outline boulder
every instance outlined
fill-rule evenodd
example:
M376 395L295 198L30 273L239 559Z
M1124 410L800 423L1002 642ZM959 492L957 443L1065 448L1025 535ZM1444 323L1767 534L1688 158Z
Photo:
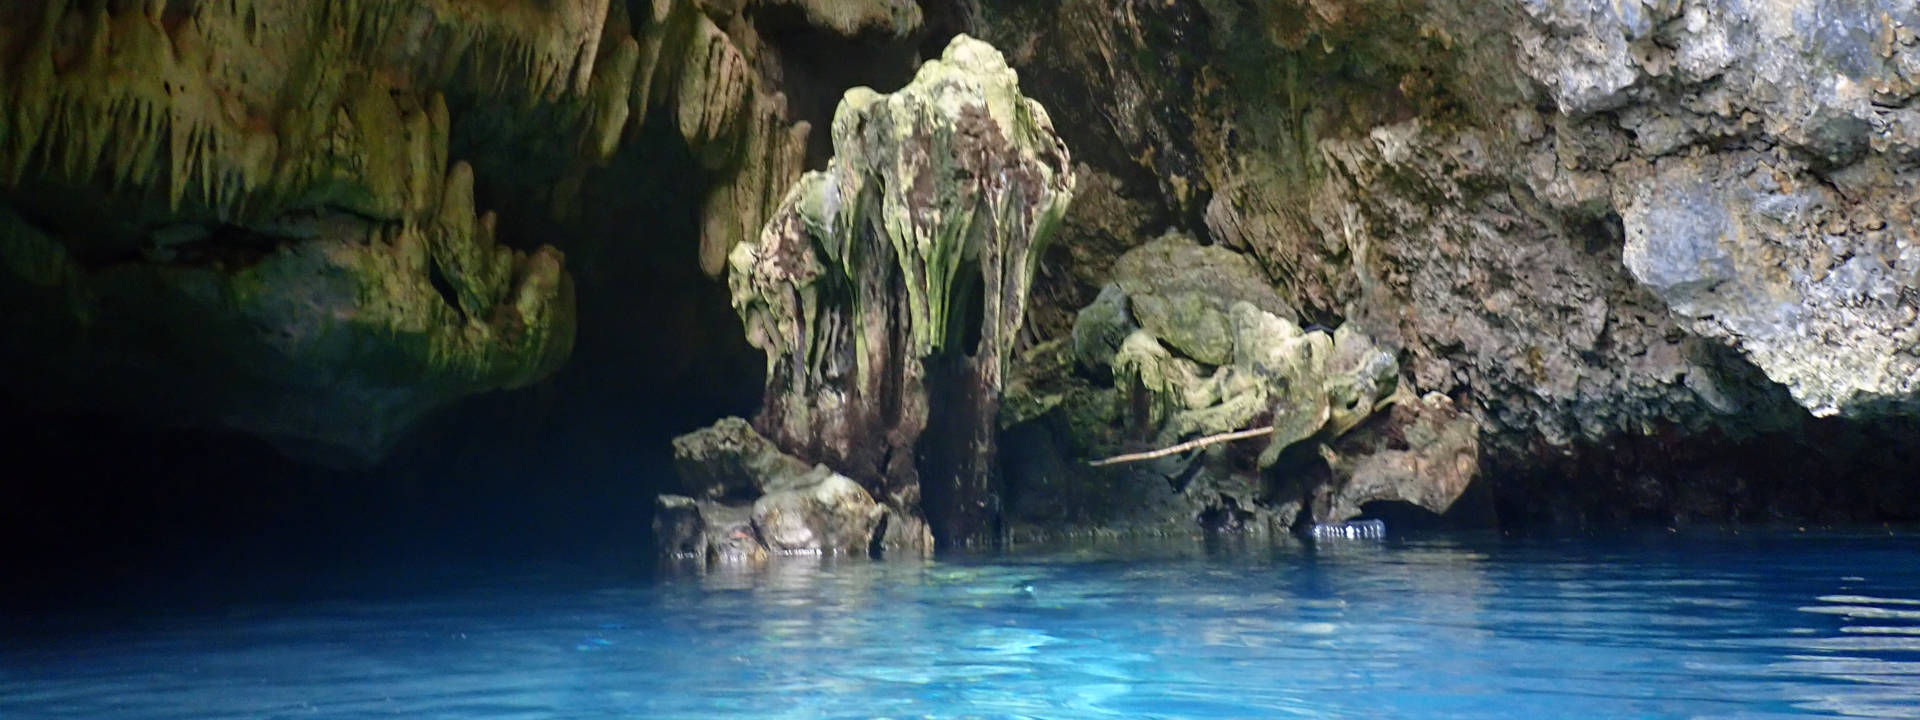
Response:
M752 522L770 551L786 553L865 554L876 541L875 535L887 512L854 481L817 465L805 482L761 496L752 504Z
M1355 433L1350 441L1320 448L1333 478L1318 491L1313 507L1315 523L1341 523L1360 515L1364 504L1379 501L1405 502L1438 515L1446 513L1479 475L1479 423L1445 396L1433 392L1416 400L1408 399L1394 404L1379 424Z
M781 451L752 428L744 419L729 416L711 426L675 438L672 443L675 468L684 493L697 498L715 501L749 499L771 492L790 488L802 482L811 469L807 464Z
M768 559L770 553L760 539L747 508L673 495L662 495L657 498L652 527L658 547L666 557L704 564L736 565L761 563Z
M1198 245L1191 237L1174 231L1123 254L1114 264L1114 281L1129 304L1133 318L1169 347L1209 366L1229 363L1233 349L1232 327L1226 313L1235 303L1246 302L1270 314L1292 322L1298 314L1282 300L1259 268L1246 256L1223 247Z
M913 509L879 502L855 481L822 465L809 465L781 451L742 419L730 418L674 439L675 463L683 489L693 495L659 495L652 527L659 550L665 555L707 562L756 562L771 555L808 554L865 555L876 549L891 553L925 554L933 548L925 526Z

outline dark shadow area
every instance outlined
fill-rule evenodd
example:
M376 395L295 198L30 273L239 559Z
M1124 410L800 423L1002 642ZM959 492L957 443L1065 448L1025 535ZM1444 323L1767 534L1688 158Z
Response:
M730 414L751 415L761 398L763 357L745 343L722 281L703 276L697 264L699 179L688 174L695 164L661 121L662 131L631 141L609 168L588 174L574 217L553 220L549 201L519 184L532 170L494 165L477 172L476 205L498 213L500 241L519 248L551 243L565 252L576 287L578 330L572 358L555 375L531 387L466 398L428 417L377 467L360 470L325 469L290 459L255 437L215 430L164 427L110 416L67 414L0 397L0 456L8 459L7 477L0 484L0 611L61 611L91 608L220 607L232 603L423 591L479 575L523 573L555 564L623 573L645 573L654 554L649 526L654 497L670 483L670 438Z
M1513 530L1532 527L1575 528L1600 526L1777 525L1920 522L1920 438L1911 419L1808 419L1794 427L1742 436L1664 428L1647 435L1617 436L1606 442L1530 453L1537 460L1526 462L1483 461L1483 475L1491 479L1493 500L1502 526Z
M1451 528L1444 516L1404 501L1374 501L1363 504L1357 521L1378 520L1384 522L1389 534L1432 532Z
M913 36L896 37L886 31L869 31L851 39L810 23L799 4L761 4L750 8L751 22L775 52L765 54L757 71L776 85L787 98L790 117L811 123L813 130L809 137L804 167L821 170L832 155L830 123L845 90L863 85L887 93L904 86L915 73L918 44L930 31L925 26ZM953 34L948 30L942 43Z

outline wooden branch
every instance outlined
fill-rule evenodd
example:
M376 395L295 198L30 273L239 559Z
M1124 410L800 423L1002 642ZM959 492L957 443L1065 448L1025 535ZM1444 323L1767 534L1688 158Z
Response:
M1116 464L1149 460L1221 443L1264 436L1275 432L1272 426L1256 428L1206 436L1161 449L1136 453L1124 454L1089 462L1089 466L1098 467Z

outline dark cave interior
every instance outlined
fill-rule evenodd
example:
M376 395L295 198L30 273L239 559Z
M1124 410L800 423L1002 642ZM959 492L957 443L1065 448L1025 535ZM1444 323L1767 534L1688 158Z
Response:
M159 425L0 394L0 457L8 457L12 476L0 484L0 588L0 607L65 608L143 603L216 604L238 598L327 595L342 578L389 577L394 587L418 587L428 568L527 568L553 563L643 572L655 557L649 525L654 497L671 483L671 438L728 415L750 416L760 403L764 358L744 340L724 282L703 276L698 262L701 171L661 110L646 120L606 167L588 170L566 219L555 219L552 197L538 189L559 185L569 150L509 125L480 98L449 98L455 120L452 153L475 162L475 207L498 213L500 242L521 249L550 243L564 252L575 284L579 328L571 357L557 373L531 387L464 398L430 415L375 467L337 469L290 458L265 441L232 431ZM835 38L776 12L760 21L778 54L792 114L814 126L806 165L821 168L829 155L826 130L842 90L859 84L887 89L907 82L917 54L944 43L957 19L935 13L915 37Z

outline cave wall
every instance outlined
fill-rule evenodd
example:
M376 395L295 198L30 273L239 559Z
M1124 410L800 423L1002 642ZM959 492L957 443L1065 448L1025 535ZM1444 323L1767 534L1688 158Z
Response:
M352 0L71 0L0 6L0 380L15 426L85 427L101 416L257 438L301 462L252 466L281 472L494 473L505 488L543 464L490 458L573 458L579 497L607 491L582 477L664 463L665 449L628 450L707 420L753 407L763 376L719 281L731 250L758 237L792 182L828 160L827 120L846 87L904 85L916 64L962 30L998 46L1074 153L1075 200L1038 267L1016 353L1064 339L1125 254L1172 229L1253 259L1303 325L1351 328L1391 351L1409 393L1441 397L1479 424L1478 451L1508 519L1913 519L1920 489L1892 479L1920 456L1912 428L1920 367L1920 256L1915 255L1920 10L1892 0L1797 0L1760 8L1729 0L1650 3L1283 0L958 0L526 0L491 2Z
M0 544L7 576L60 600L62 588L175 566L287 574L338 558L513 557L544 553L647 557L646 514L670 464L666 438L758 404L764 363L743 338L724 283L702 268L759 226L805 163L812 125L824 123L845 84L903 82L924 34L911 3L689 2L119 2L5 3L0 18L0 374L0 449L9 460Z
M1305 321L1356 328L1394 348L1413 390L1450 396L1483 424L1481 453L1510 519L1911 518L1920 513L1909 471L1920 452L1899 430L1914 423L1916 275L1914 84L1920 73L1912 5L1894 2L1748 4L1710 1L1641 4L1400 1L1387 3L1073 0L1058 3L968 2L961 13L970 30L1005 48L1044 102L1058 107L1090 178L1062 233L1081 242L1055 253L1035 292L1033 341L1067 336L1073 309L1093 303L1113 258L1157 235L1159 222L1256 258ZM1811 472L1828 491L1787 491Z

